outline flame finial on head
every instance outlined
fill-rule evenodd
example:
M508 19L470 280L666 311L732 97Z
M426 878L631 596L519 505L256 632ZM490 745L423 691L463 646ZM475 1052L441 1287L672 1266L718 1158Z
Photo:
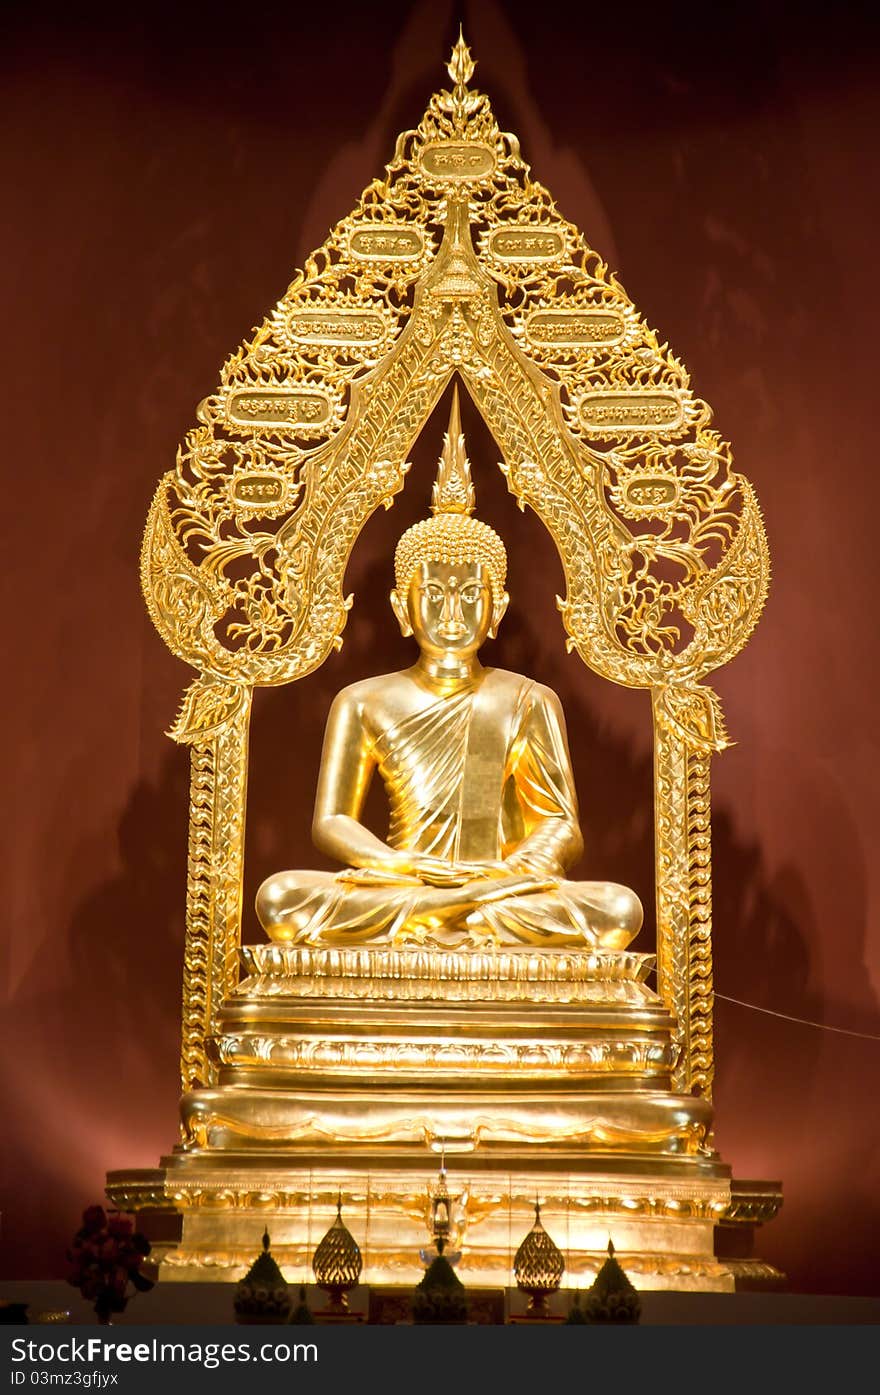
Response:
M461 428L458 386L454 387L448 427L444 437L442 453L438 462L438 474L433 488L431 510L433 514L446 513L472 515L475 505L475 494L472 482L464 435Z
M396 591L401 598L406 596L413 575L423 561L450 563L470 562L483 564L488 571L495 606L506 605L505 585L507 560L505 547L500 537L486 524L471 516L476 505L464 435L461 426L457 384L454 389L449 420L432 495L432 517L414 525L405 532L398 542L395 554Z

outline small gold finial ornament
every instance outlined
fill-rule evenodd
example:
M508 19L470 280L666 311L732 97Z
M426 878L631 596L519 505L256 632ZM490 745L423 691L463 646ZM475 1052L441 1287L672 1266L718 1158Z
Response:
M638 1293L616 1258L613 1242L609 1238L608 1257L601 1267L593 1284L587 1292L584 1307L585 1322L596 1324L613 1323L638 1323L641 1315L641 1302Z
M558 1290L565 1267L564 1257L543 1226L540 1216L540 1204L536 1200L534 1224L519 1246L514 1259L514 1272L518 1288L529 1296L528 1311L537 1316L544 1316L548 1313L547 1301L549 1296Z
M431 1212L432 1226L432 1236L440 1254L449 1239L451 1228L451 1200L447 1186L445 1160L442 1159L438 1181L432 1192Z
M263 1231L261 1252L245 1276L237 1285L234 1301L235 1320L241 1324L271 1324L286 1323L291 1309L291 1301L287 1283L279 1267L270 1252L270 1239L268 1230Z
M459 1238L460 1222L460 1206L467 1195L466 1190L453 1200L446 1179L446 1154L442 1151L437 1182L428 1183L428 1201L430 1205L426 1219L431 1233L431 1245L418 1252L418 1257L427 1268L440 1253L454 1268L462 1256L462 1251L449 1249L450 1244L455 1244Z
M475 497L465 439L461 426L458 386L456 382L454 386L448 426L444 437L442 450L438 463L437 477L433 486L431 514L451 514L472 515L475 507Z
M316 1248L312 1263L316 1282L329 1296L328 1312L343 1313L348 1310L348 1293L357 1285L363 1266L361 1251L354 1238L341 1219L341 1194L338 1198L336 1218Z
M395 553L395 583L398 597L405 598L414 574L424 561L450 564L481 563L486 567L496 608L504 605L507 564L506 548L499 535L488 525L473 516L475 499L464 435L461 428L458 389L456 384L432 497L432 516L417 523L405 531L398 542Z
M464 39L461 24L458 38L452 50L450 60L447 66L447 70L455 88L454 96L459 100L459 94L464 97L464 91L474 73L476 64Z

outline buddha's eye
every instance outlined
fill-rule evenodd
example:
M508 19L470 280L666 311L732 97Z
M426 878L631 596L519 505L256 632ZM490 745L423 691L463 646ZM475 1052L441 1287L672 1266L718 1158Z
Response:
M482 587L478 584L474 583L466 586L461 589L461 597L464 602L472 605L478 603L482 594Z
M430 603L434 605L441 604L443 599L443 592L441 587L433 584L428 584L423 588L423 592Z

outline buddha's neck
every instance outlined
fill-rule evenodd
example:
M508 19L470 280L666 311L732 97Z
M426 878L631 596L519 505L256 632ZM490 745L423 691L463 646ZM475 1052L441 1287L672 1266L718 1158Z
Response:
M484 672L483 667L476 656L462 657L451 655L440 658L433 658L422 653L415 666L415 673L426 686L438 692L444 692L467 686L477 686Z

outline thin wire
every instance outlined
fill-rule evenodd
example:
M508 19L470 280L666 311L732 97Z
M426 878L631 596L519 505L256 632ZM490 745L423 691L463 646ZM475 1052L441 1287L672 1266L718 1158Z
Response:
M880 1035L846 1029L780 1012L734 998L714 990L713 997L751 1010L798 1024L813 1027L820 1030L848 1036L860 1039L880 1042ZM656 977L657 973L655 966L649 972Z
M715 993L714 996L730 1003L785 1020L826 1031L866 1040L880 1041L880 1035L851 1030L809 1020L772 1010L739 1000L720 993Z

